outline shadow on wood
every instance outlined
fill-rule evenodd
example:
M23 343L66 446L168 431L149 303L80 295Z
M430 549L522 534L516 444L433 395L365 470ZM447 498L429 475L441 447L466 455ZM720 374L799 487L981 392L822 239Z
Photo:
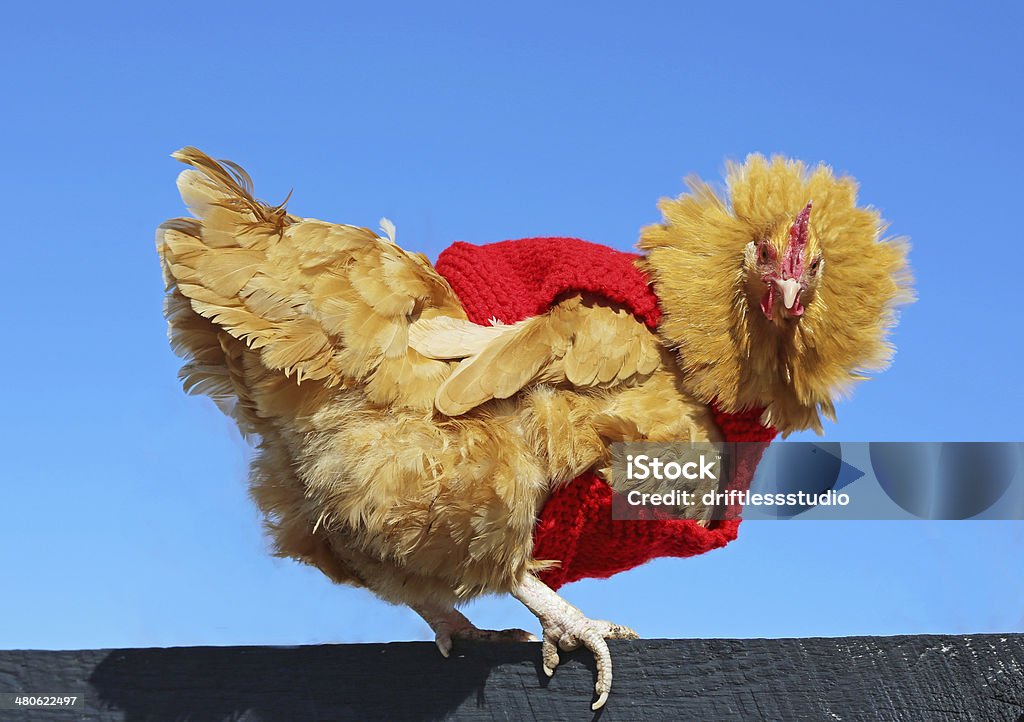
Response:
M449 659L443 659L431 643L278 647L217 647L67 651L0 651L0 692L83 694L87 706L78 712L20 712L17 719L176 720L496 720L768 719L855 720L1024 720L1024 635L976 635L762 640L646 640L611 643L616 673L613 693L605 710L590 713L595 670L591 655L583 651L563 655L563 663L551 681L541 673L539 644L462 643Z

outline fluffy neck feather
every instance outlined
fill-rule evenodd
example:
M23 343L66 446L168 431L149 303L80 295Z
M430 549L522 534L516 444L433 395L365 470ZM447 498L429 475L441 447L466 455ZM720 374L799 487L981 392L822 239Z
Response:
M714 399L724 411L735 412L758 406L766 406L765 421L776 425L783 434L809 427L821 432L820 413L834 420L834 401L869 371L885 368L893 352L885 337L895 321L894 305L911 300L905 243L879 240L885 227L877 211L856 207L856 184L849 178L836 179L824 165L809 173L801 163L752 155L743 166L731 165L728 173L729 203L700 181L690 180L691 193L660 203L665 222L643 229L639 247L647 254L637 262L651 279L664 314L658 330L667 345L675 349L689 391L706 403ZM745 246L780 217L793 217L812 196L816 207L810 224L828 262L816 297L799 320L777 326L764 317L746 290Z

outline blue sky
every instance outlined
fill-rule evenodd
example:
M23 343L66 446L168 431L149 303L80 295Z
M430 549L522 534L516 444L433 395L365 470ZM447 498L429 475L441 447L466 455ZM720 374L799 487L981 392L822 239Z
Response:
M5 340L0 369L5 382L0 497L0 648L302 643L430 638L426 626L412 612L330 584L316 571L269 557L257 513L245 495L247 447L210 402L181 393L161 314L162 283L152 240L156 224L182 212L170 152L188 143L245 165L268 201L295 190L290 208L298 214L374 226L382 215L396 221L400 244L433 257L452 240L486 242L531 235L573 235L627 249L656 214L656 199L680 192L686 173L719 179L724 161L758 151L826 161L861 180L863 200L882 208L895 233L911 236L919 302L904 311L895 366L839 406L839 424L827 428L829 440L1021 440L1020 212L1023 12L1011 3L724 4L516 3L503 9L470 5L292 3L267 6L180 2L164 7L23 3L6 10L0 72L4 249L0 304ZM662 560L609 580L572 584L564 594L591 615L631 624L647 637L725 637L1024 631L1024 522L765 522L745 524L739 540L724 550L689 560ZM478 625L537 627L529 614L511 599L485 599L468 610Z

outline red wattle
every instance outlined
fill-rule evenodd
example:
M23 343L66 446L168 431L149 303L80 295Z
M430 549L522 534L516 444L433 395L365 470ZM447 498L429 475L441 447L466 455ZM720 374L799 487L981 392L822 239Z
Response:
M769 320L772 319L775 299L775 284L769 281L768 289L762 297L761 304L761 308L765 315Z

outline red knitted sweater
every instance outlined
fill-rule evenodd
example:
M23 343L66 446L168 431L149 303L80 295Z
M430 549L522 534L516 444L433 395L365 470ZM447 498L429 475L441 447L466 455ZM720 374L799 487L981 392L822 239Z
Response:
M448 280L473 323L486 324L493 318L508 324L543 313L567 293L583 291L598 294L627 307L652 330L661 318L657 299L643 273L633 263L638 256L573 238L531 238L479 246L458 242L442 252L435 265L438 272ZM687 557L721 547L737 537L738 517L715 522L707 530L691 520L669 519L634 521L612 520L612 489L591 472L556 489L545 504L535 529L533 557L539 560L557 560L561 564L541 574L542 580L553 589L586 577L608 577L658 557ZM775 436L775 430L759 424L760 409L738 414L727 414L711 409L726 441L764 442L737 458L732 486L748 485L764 448Z

